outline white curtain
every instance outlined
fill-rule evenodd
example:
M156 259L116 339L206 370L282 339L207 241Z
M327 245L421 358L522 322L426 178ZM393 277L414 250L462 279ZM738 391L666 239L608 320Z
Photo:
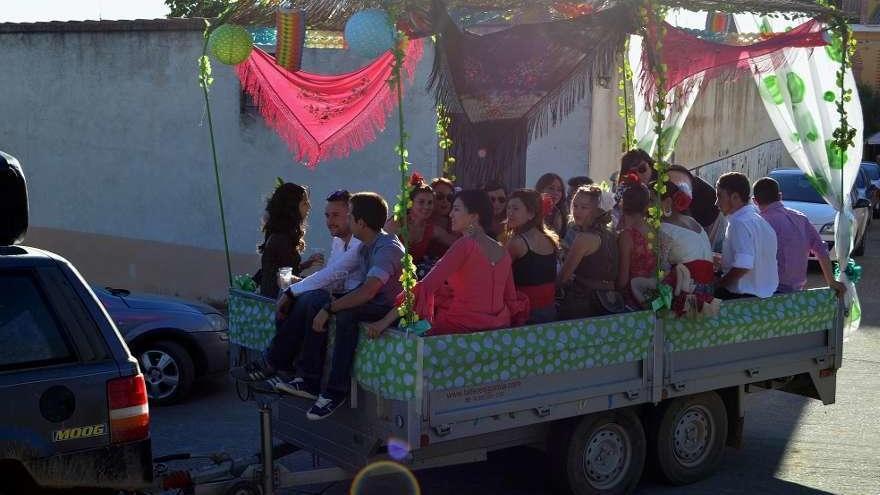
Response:
M837 87L836 78L840 66L838 53L832 48L787 48L777 61L775 71L760 73L753 69L754 78L769 116L787 150L799 168L804 172L826 201L837 210L835 225L835 249L842 271L847 265L854 238L854 218L850 196L862 159L863 117L852 71L848 69L844 79L845 88L853 90L853 97L845 105L850 125L856 129L854 145L841 153L832 148L833 131L840 125L836 106L841 90ZM748 13L734 16L739 32L753 33L769 27L774 32L781 32L803 21L763 18ZM858 328L861 312L854 284L841 272L841 281L847 285L847 302L851 308L851 316L847 331Z
M634 133L638 148L642 149L653 156L658 142L652 110L646 102L645 91L641 77L642 69L642 50L643 38L639 36L630 36L628 57L633 73L634 114L636 123ZM688 79L668 93L664 122L661 134L663 154L662 159L667 161L672 154L681 131L701 88L703 80L703 72Z

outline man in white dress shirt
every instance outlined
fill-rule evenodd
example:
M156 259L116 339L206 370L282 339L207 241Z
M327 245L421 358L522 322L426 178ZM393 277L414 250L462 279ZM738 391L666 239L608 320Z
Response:
M276 390L291 393L291 385L296 379L291 380L295 374L294 362L302 347L305 335L312 327L313 307L321 308L329 296L339 297L363 284L365 276L359 254L361 242L351 234L349 219L351 194L347 191L339 190L328 196L325 211L326 226L332 237L331 253L325 266L320 270L296 282L283 292L277 301L276 333L262 359L231 370L232 377L245 381L265 381Z
M721 175L717 183L717 204L726 217L728 222L722 250L721 266L723 275L716 284L716 297L723 299L732 299L755 296L765 298L772 296L776 291L779 283L777 265L777 238L774 230L760 215L758 211L751 203L751 187L748 179L744 174L733 172Z

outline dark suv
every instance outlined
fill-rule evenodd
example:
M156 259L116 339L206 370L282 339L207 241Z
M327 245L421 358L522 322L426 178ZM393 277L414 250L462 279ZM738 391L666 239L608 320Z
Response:
M41 487L139 490L152 480L152 466L147 395L143 377L113 323L93 293L73 266L59 256L33 248L13 245L23 237L27 224L27 201L23 175L15 159L0 152L0 405L0 493L35 493Z

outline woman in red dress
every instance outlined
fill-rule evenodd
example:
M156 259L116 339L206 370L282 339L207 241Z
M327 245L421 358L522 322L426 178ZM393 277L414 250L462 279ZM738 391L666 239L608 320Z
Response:
M493 218L491 203L485 191L469 190L457 194L450 216L452 232L463 234L449 249L426 277L415 286L415 310L421 318L428 320L431 324L429 335L468 333L507 327L524 323L529 315L528 299L516 291L513 278L511 257L505 248L486 233L491 227ZM397 308L393 308L383 319L367 326L368 334L375 338L398 318Z
M650 193L647 186L640 181L638 177L633 174L628 174L621 183L621 206L622 215L618 240L618 254L619 260L617 286L618 290L622 291L627 304L637 309L642 306L632 289L632 280L638 278L654 278L656 269L656 258L648 240L649 228L646 221L647 210L650 200Z
M412 188L410 195L412 206L408 211L407 224L409 241L408 250L412 257L414 263L419 264L425 260L432 242L446 242L450 241L451 236L444 227L436 224L433 215L435 207L435 197L432 188L425 183L423 178L417 173L413 173L410 180ZM397 235L401 227L393 217L386 222L384 229L388 232Z

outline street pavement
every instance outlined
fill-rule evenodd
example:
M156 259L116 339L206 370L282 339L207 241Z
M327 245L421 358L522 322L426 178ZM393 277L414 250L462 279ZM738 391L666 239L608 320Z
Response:
M766 392L747 396L744 447L740 450L728 448L719 471L710 479L685 487L670 487L647 478L643 480L636 493L697 495L734 494L831 494L880 495L880 276L880 232L870 232L865 256L858 259L865 272L858 289L863 309L862 327L844 344L844 364L838 375L837 402L825 407L818 401L780 392ZM258 450L259 434L258 416L254 403L240 402L226 378L199 384L191 400L184 404L152 409L152 433L154 454L158 456L178 452L202 453L224 451L234 455L246 455ZM542 454L528 449L516 449L491 455L488 462L430 470L416 473L423 493L445 495L550 495L544 480ZM326 495L342 495L350 492L346 482L302 492L289 490L284 494L313 493L326 489ZM311 467L311 457L301 453L290 457L287 465L304 469ZM384 494L395 495L399 492L392 489ZM820 277L813 273L811 280L818 281Z

